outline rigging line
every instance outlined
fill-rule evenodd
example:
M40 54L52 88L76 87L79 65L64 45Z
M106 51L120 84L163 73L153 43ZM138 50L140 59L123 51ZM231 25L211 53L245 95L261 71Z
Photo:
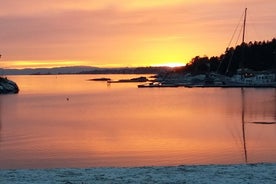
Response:
M235 43L235 47L236 46L240 38L241 34L243 30L243 27L240 27L240 31L238 35L237 39Z
M233 58L235 51L235 49L234 49L231 54L231 55L226 71L226 75L229 71L230 67L232 63ZM243 30L243 28L241 27L237 38L235 43L235 47L236 46L240 38L241 34Z
M257 18L256 20L256 16L253 16L249 14L248 16L251 21L247 23L247 27L249 27L249 29L246 29L251 31L247 33L252 35L251 36L251 37L256 38L258 38L253 40L262 40L262 38L268 38L270 37L267 31L260 31L264 25L264 22L261 22L261 24ZM251 40L253 41L252 38Z
M269 35L265 33L267 32L263 32L262 35L260 33L257 28L256 24L254 23L248 23L248 26L251 31L249 32L247 31L249 36L253 37L255 41L256 40L261 40L262 37L269 38L268 36ZM252 38L251 40L253 41Z
M239 28L244 16L245 12L243 12L236 27L235 28L235 29L228 44L226 48L229 48L230 47L235 36L238 29ZM222 61L224 61L226 55L224 55L221 62L220 63L216 71L217 74L222 64ZM239 32L238 38L240 37L240 33ZM235 44L236 46L237 44L237 40ZM228 67L227 68L228 70Z
M232 36L229 43L228 44L227 48L229 48L236 34L238 28L239 28L242 21L243 15L244 17L244 11L242 15L240 18L239 22L236 27Z

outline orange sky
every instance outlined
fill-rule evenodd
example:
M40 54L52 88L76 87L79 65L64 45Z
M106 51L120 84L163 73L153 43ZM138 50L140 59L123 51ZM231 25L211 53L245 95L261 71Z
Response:
M0 0L1 9L0 14L0 51L2 55L0 68L7 68L44 67L63 66L82 65L112 67L116 66L138 66L161 65L170 63L183 64L189 62L195 55L206 56L220 55L225 50L242 15L244 8L248 7L248 27L246 41L257 40L270 40L276 36L276 12L276 0L200 0L196 1L190 0L137 0L132 1L126 0L103 0L99 1L89 0L49 0L45 1L29 0Z

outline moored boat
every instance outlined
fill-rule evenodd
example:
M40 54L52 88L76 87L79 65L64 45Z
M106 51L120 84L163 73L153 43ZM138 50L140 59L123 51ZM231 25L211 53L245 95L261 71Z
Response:
M246 87L276 87L276 77L275 73L268 71L263 71L259 72L253 71L249 71L251 72L244 72L236 74L229 78L230 79L226 82L230 85L234 85Z
M138 88L155 88L170 87L179 87L179 85L177 84L161 83L159 82L152 82L150 83L142 84L138 85Z

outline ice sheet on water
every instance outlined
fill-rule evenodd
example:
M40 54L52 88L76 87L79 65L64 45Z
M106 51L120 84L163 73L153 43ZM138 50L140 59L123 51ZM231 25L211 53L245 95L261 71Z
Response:
M276 183L276 164L250 164L246 165L216 165L194 166L185 166L151 167L123 168L98 168L76 169L69 168L59 169L44 169L22 170L0 170L0 183L13 184L46 183L71 184L106 183L208 183L218 183L222 184L227 183Z

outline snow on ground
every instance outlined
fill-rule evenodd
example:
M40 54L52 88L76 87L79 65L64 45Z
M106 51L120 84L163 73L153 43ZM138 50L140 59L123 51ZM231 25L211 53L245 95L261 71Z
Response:
M188 183L212 184L216 183L223 184L232 184L241 183L260 184L258 183L267 184L276 184L276 164L250 164L246 165L217 165L195 166L183 166L161 167L148 167L126 168L99 168L77 169L44 169L22 170L0 170L0 184L18 184L43 183L72 184L88 184L92 183L107 184L112 183L116 184L127 183L146 183L144 184L153 183L183 183L190 184Z

